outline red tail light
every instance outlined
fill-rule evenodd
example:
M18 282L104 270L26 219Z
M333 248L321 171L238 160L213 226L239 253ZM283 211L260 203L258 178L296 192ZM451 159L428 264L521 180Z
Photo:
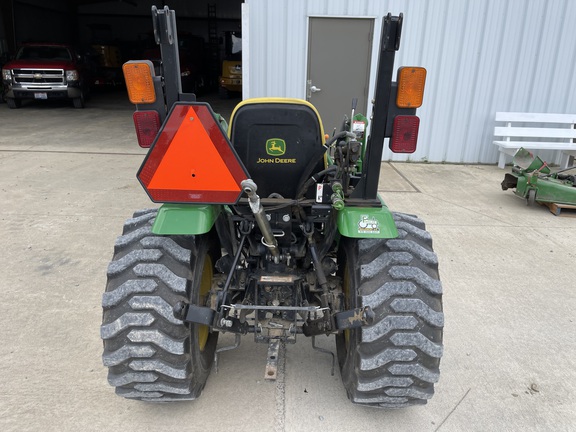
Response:
M393 130L389 145L390 150L395 153L411 153L415 152L417 144L418 134L420 119L416 116L399 115L395 117L393 124Z
M136 111L133 116L139 146L143 148L150 148L160 129L160 117L158 111Z

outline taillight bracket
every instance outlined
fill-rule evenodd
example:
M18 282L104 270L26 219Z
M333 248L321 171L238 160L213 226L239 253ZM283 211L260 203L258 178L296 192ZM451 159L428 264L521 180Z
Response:
M157 97L155 102L150 104L135 104L136 111L146 111L151 110L155 111L159 114L160 118L160 122L163 123L166 117L167 113L165 102L163 95L162 77L156 76L153 79L154 89L156 93Z
M388 113L385 131L385 138L392 138L394 119L398 116L412 116L416 114L417 108L401 108L396 105L396 102L398 90L398 82L392 82L390 94L390 100L388 109Z

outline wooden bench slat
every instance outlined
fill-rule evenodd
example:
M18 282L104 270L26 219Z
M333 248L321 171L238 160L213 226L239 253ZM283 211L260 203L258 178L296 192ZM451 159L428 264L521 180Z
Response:
M494 136L511 137L541 138L576 139L576 129L560 128L540 128L518 127L495 127Z
M497 112L494 119L498 122L506 122L543 123L576 124L576 114L541 113L529 113L507 112Z
M518 141L494 141L494 144L506 148L514 148L518 149L522 147L529 149L556 150L572 150L576 151L576 143L547 142L540 142Z
M514 155L516 150L522 147L532 150L558 150L563 152L560 160L561 168L566 168L571 159L576 153L576 114L538 113L497 112L494 119L498 123L506 123L506 125L496 125L494 131L494 137L501 137L506 140L493 141L493 144L498 145L500 153L498 167L504 168L507 157ZM527 141L517 140L517 138L542 138L544 141ZM529 127L534 123L538 123L537 127ZM515 123L522 123L522 125L515 125ZM570 140L562 142L557 140Z

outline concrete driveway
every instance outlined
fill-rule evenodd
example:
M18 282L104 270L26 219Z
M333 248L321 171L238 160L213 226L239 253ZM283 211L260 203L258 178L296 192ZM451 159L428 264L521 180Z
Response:
M239 349L221 354L219 372L211 375L201 398L191 402L158 405L120 399L106 381L107 370L101 364L101 298L106 282L106 269L124 220L135 210L152 206L134 176L145 154L137 145L131 119L132 107L122 95L95 95L85 110L76 110L67 104L31 104L17 111L0 104L0 339L0 431L215 431L494 431L576 431L576 298L574 266L576 258L576 218L553 216L545 207L530 207L499 185L505 172L495 166L475 166L384 163L380 190L391 209L420 215L434 238L445 295L445 351L435 397L426 406L394 411L379 411L349 404L338 373L330 375L330 356L312 350L310 340L303 337L287 348L284 367L277 383L263 381L267 347L245 337ZM319 337L319 346L334 350L333 338ZM218 344L231 344L232 338L226 334ZM225 104L218 109L228 114Z

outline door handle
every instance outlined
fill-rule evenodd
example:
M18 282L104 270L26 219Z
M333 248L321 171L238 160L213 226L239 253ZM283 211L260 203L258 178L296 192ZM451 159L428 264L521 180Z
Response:
M307 98L309 101L313 93L315 93L321 91L321 89L313 85L311 80L307 80L306 85L307 90L306 92Z

